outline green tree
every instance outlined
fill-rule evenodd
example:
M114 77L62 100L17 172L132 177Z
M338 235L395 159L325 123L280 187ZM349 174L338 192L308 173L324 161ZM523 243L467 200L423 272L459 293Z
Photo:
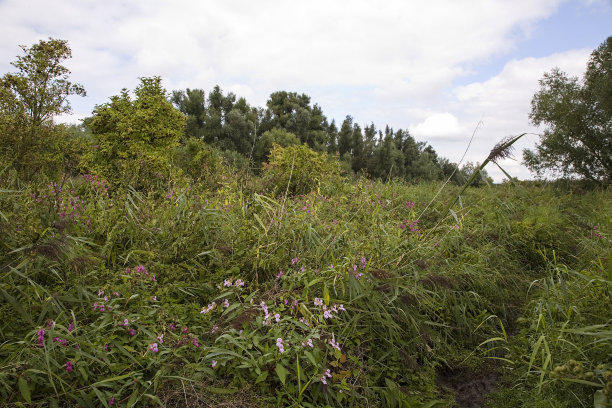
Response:
M271 151L274 145L277 145L281 147L287 147L293 145L299 145L300 142L296 135L285 130L277 128L265 132L257 142L254 149L253 158L257 163L266 162Z
M352 154L353 130L353 118L347 115L341 126L338 136L338 151L341 158L347 153Z
M127 90L123 89L120 95L111 97L111 102L96 107L88 123L98 148L86 156L85 162L90 169L116 184L147 190L155 179L163 183L170 176L170 159L173 148L177 147L185 126L185 116L173 107L168 100L166 92L162 87L160 76L151 78L140 78L141 82L134 91L135 99L131 99Z
M524 150L523 159L528 168L539 175L549 171L556 175L568 177L577 176L600 182L612 180L612 36L591 53L583 82L575 77L571 78L557 68L548 73L539 81L540 89L534 96L531 102L530 121L536 125L547 125L535 150Z
M17 57L16 61L11 63L19 72L5 74L0 80L0 131L2 154L26 180L48 166L56 167L64 158L61 150L71 144L64 129L53 124L54 116L71 112L68 97L72 95L86 96L83 86L68 81L70 71L61 64L72 55L67 41L50 38L46 41L42 40L30 47L20 46L25 55Z

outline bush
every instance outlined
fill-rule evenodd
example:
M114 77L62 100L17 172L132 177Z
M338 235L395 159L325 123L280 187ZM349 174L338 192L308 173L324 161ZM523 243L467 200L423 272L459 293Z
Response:
M325 153L316 153L305 145L299 146L289 146L285 148L275 144L270 154L269 166L268 164L264 170L266 178L270 180L276 192L281 194L287 191L292 194L305 194L314 190L319 190L324 182L337 182L340 176L340 171L338 162L332 159Z

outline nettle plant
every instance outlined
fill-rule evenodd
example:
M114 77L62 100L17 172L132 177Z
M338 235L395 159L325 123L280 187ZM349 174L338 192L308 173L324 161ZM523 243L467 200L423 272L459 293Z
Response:
M327 289L322 283L341 276L331 265L326 271L308 269L299 265L299 259L295 257L287 271L280 271L267 290L249 292L244 289L244 282L240 279L227 278L219 287L220 292L213 302L203 307L200 312L212 327L211 332L216 334L215 346L210 348L206 357L208 364L222 376L233 375L237 386L243 382L259 384L265 391L276 389L279 400L301 403L331 401L339 403L351 397L353 390L349 382L353 374L352 365L357 362L342 349L344 340L338 335L342 322L348 318L348 312L343 304L333 302ZM343 279L359 279L364 273L356 272L342 275ZM282 389L275 388L280 383Z

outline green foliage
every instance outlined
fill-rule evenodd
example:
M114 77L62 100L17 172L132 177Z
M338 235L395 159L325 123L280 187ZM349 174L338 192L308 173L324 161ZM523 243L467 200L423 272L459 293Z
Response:
M168 102L166 93L161 84L161 77L152 78L141 78L141 84L134 90L135 100L131 99L127 90L123 90L120 95L111 97L111 102L96 107L94 114L86 123L93 133L97 148L85 156L85 165L91 171L107 178L113 185L126 187L130 185L138 189L146 189L154 179L163 184L170 178L170 153L177 146L185 125L185 117Z
M321 186L327 183L334 183L338 181L339 175L339 167L336 161L328 157L326 153L318 153L303 145L302 146L294 145L284 148L278 145L274 145L270 154L268 166L264 170L264 177L269 179L277 194L282 194L287 191L291 194L305 194L311 191L320 190Z
M548 171L567 177L576 176L600 182L609 181L612 177L612 95L612 37L609 38L592 52L582 84L577 78L568 78L566 74L557 69L545 74L540 81L540 89L533 97L530 118L534 124L547 126L535 151L524 150L524 163L533 171L541 175Z
M71 56L71 51L66 41L49 38L30 47L20 46L25 56L20 56L11 64L18 69L18 73L7 73L0 80L0 155L15 168L23 179L28 180L41 171L53 176L64 170L73 170L72 161L66 156L66 150L70 150L72 140L66 134L64 129L53 124L53 116L71 112L67 98L72 95L85 96L85 91L81 85L72 83L68 79L70 71L61 64Z
M257 142L254 147L253 156L254 161L257 163L267 162L271 151L275 144L283 147L287 147L293 145L299 145L300 143L298 138L294 134L278 128L273 129L265 132Z

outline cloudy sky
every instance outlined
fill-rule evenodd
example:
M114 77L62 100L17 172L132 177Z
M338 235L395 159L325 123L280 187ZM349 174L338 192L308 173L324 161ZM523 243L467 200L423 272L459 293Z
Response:
M443 156L458 162L478 122L482 122L465 159L481 162L494 144L505 136L539 131L528 124L530 101L543 74L556 66L574 77L583 75L590 52L612 34L612 0L420 0L350 1L318 0L300 1L278 0L244 1L172 0L123 1L115 0L0 0L0 74L15 71L10 64L21 52L18 45L31 45L48 36L68 40L74 56L66 65L72 70L71 79L85 86L89 96L72 100L73 115L58 120L71 123L91 114L94 105L104 103L123 88L133 89L141 76L161 75L167 90L190 88L210 89L216 84L245 98L254 106L263 106L271 92L283 90L305 93L321 106L326 116L340 124L349 113L362 127L374 121L378 128L408 129L417 140L427 141ZM503 165L511 175L527 179L530 173L520 163L520 149L536 144L538 136L528 136L522 140L514 160L506 160ZM499 182L503 174L492 166L488 172Z

